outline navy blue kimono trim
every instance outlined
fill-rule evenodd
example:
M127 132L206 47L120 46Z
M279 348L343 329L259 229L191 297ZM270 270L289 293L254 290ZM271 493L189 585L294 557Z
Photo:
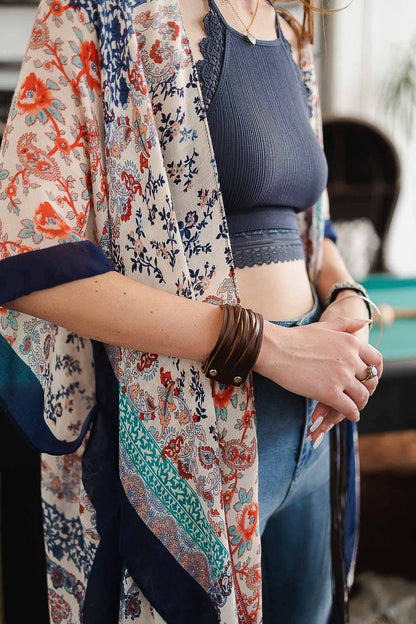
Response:
M102 343L92 339L96 378L96 393L97 409L88 441L82 459L82 478L85 489L95 508L97 516L97 530L100 536L100 540L88 579L83 607L83 624L113 624L118 621L122 573L122 564L119 547L120 519L120 500L122 487L118 475L118 383Z
M347 447L348 451L347 458L347 474L348 476L347 487L345 525L345 573L347 578L355 563L355 559L358 541L359 509L360 498L359 485L359 475L357 475L355 464L356 460L355 454L354 437L356 435L357 423L349 421L346 422Z
M329 218L325 220L324 233L324 237L326 238L330 238L336 245L338 238L338 237L334 228L334 226L330 218Z
M83 457L83 481L85 489L97 512L97 528L101 538L89 577L83 609L84 624L113 624L117 621L122 569L123 564L142 592L168 624L218 624L218 618L214 604L202 587L179 563L137 514L128 499L119 478L118 461L119 420L118 393L118 382L102 343L92 340L95 364L97 388L96 396L98 408Z
M74 452L80 445L93 416L96 406L92 408L77 438L71 442L60 441L53 434L44 421L44 393L41 384L30 368L18 355L4 338L0 338L0 404L5 413L30 445L39 451L54 455L68 454Z
M130 574L149 601L168 624L218 624L218 618L214 604L202 587L177 561L162 543L137 515L124 493L123 493L121 509L120 544L122 558Z
M33 251L3 259L0 263L0 305L6 304L21 296L27 295L34 291L52 287L64 283L115 270L102 250L87 239L86 241L60 244L45 249ZM44 393L41 384L30 368L11 347L5 339L0 338L0 401L4 411L30 445L39 451L54 455L73 453L79 446L89 426L95 407L90 412L77 438L70 442L61 441L56 438L44 421Z
M84 241L65 243L47 248L13 256L0 261L0 306L21 296L27 295L34 291L52 287L68 282L107 272L115 269L101 249L90 241Z

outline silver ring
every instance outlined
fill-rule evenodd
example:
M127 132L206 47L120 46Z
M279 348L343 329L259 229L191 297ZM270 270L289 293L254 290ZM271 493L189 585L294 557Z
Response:
M370 379L376 377L378 374L377 368L376 368L375 364L371 364L367 366L368 373L364 379L358 380L360 381L363 383L364 383Z

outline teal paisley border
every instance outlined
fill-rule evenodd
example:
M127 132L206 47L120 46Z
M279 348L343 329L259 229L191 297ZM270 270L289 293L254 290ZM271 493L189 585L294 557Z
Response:
M173 464L167 459L162 459L160 448L130 405L126 396L120 389L120 440L142 479L172 515L199 547L206 556L217 579L226 567L229 560L229 553L211 528L198 498L193 490L181 476Z

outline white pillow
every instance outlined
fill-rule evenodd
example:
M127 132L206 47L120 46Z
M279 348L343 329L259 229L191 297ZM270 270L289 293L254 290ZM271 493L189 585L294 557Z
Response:
M368 275L371 270L381 243L380 239L371 220L365 217L350 219L340 219L333 222L334 228L338 237L337 245L347 267L354 279L358 281Z

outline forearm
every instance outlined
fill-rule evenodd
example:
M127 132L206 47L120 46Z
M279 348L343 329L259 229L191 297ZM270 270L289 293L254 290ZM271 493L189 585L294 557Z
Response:
M347 268L336 244L330 238L324 238L323 245L323 251L321 268L318 277L317 289L321 300L325 300L332 284L341 280L350 281L354 281L353 278Z
M325 238L323 242L323 252L321 269L318 276L317 287L318 293L321 301L325 301L331 286L338 281L355 281L348 270L340 253L338 248L332 240ZM341 302L336 306L340 314L344 311L350 315L359 318L368 318L368 310L365 302L358 297L353 297ZM349 291L345 290L340 292L337 297L341 297L349 293L353 295L355 291Z
M222 312L219 307L172 294L140 283L115 271L110 271L103 274L66 283L55 287L37 291L4 304L4 307L29 314L54 323L83 336L107 343L153 353L176 356L202 361L208 356L214 346L220 331L222 320Z

